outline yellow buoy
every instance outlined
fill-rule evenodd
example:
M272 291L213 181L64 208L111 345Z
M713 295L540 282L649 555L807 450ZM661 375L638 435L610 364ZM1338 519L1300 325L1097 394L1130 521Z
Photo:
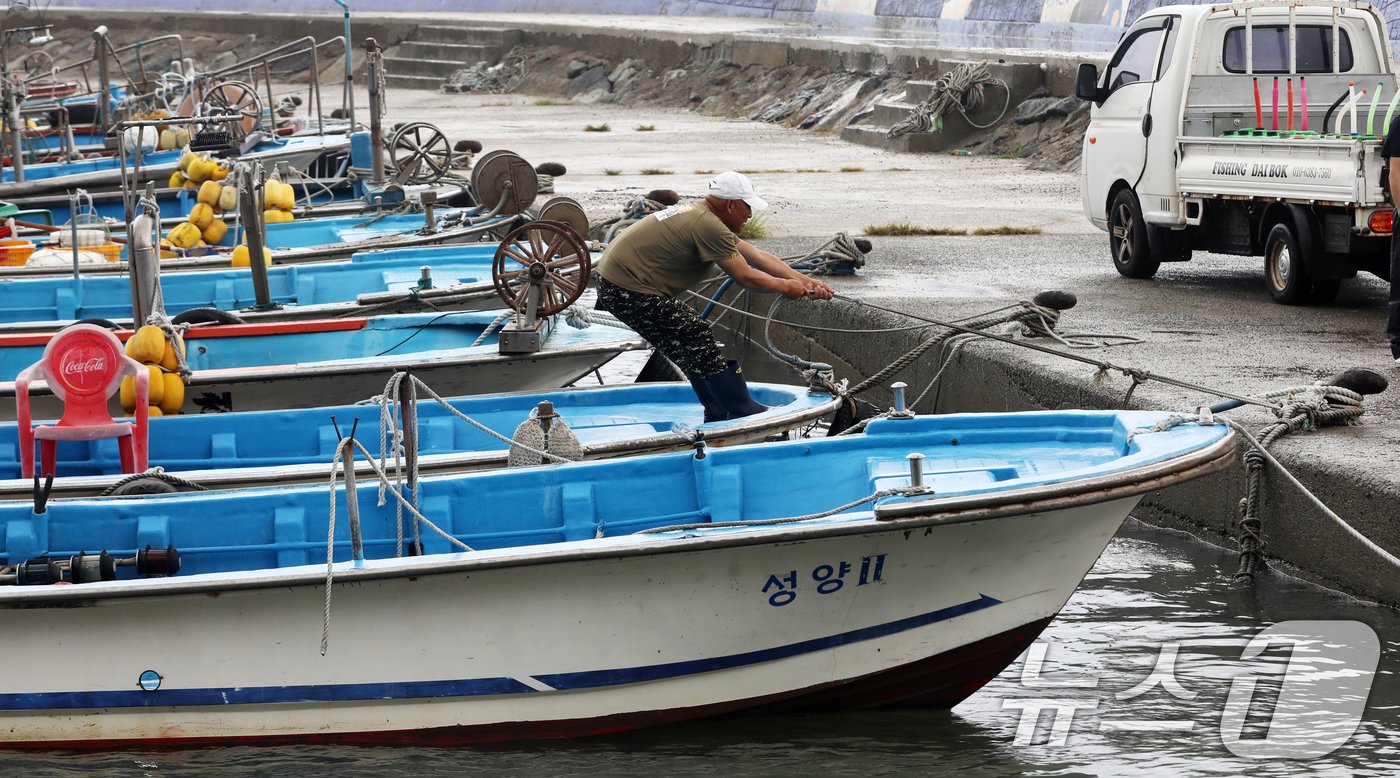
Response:
M187 221L179 224L170 230L166 237L173 246L183 249L192 248L201 238L201 230L193 224Z
M214 218L210 222L202 231L203 240L209 245L214 245L219 243L227 233L228 228L226 223L222 219Z
M221 181L227 178L232 170L220 163L213 163L213 166L210 171L210 179L214 181Z
M212 181L205 181L200 186L197 196L197 202L208 205L211 207L217 207L221 194L222 186Z
M181 376L176 373L164 373L163 397L158 408L166 415L178 414L182 409L185 393L185 386Z
M163 369L173 372L178 369L178 363L175 347L167 340L164 352L159 364ZM178 348L181 355L186 354L186 348L182 337L177 336L174 342L178 343Z
M148 364L156 364L161 362L167 346L164 332L160 327L153 325L144 325L135 331L128 339L125 345L125 353L130 357L140 362Z
M121 406L124 412L129 414L134 412L136 399L135 396L135 377L128 376L122 379L120 386L119 395Z
M192 151L187 151L179 158L179 169L184 172L188 172L189 168L194 161L200 158L198 154Z
M203 202L198 202L192 209L187 220L201 231L210 224L214 217L213 210L211 206Z
M148 388L148 404L158 406L164 398L164 390L165 386L164 377L165 373L161 369L158 364L148 364L147 368L150 372Z
M246 244L242 244L235 248L231 260L231 265L235 267L250 267L250 252ZM265 264L269 266L272 264L272 256L270 250L264 246L263 251Z
M172 173L168 181L168 188L179 188L183 186L186 180L183 172L178 170Z
M148 417L159 417L164 415L160 407L156 406L148 406Z

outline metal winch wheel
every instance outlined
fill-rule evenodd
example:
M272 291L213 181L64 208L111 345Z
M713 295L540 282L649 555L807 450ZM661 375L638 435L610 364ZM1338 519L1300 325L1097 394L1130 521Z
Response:
M492 276L495 289L507 306L520 313L526 312L531 285L540 285L540 294L536 314L541 317L560 313L580 297L588 284L591 271L591 258L584 240L567 224L548 221L531 221L510 232L498 247L493 260Z
M198 94L203 114L220 115L238 114L240 119L221 125L236 139L241 139L257 127L262 115L262 105L254 87L242 81L225 81L210 86ZM194 101L192 96L186 96L177 112L181 116L194 116Z
M494 150L480 157L473 165L471 185L476 195L478 204L488 209L494 209L501 202L500 215L513 215L521 213L535 200L538 192L538 173L520 156L510 151ZM503 193L506 199L502 204Z
M395 177L396 183L420 185L436 183L452 166L452 147L443 132L434 125L423 122L414 122L403 125L394 132L389 144L391 162L397 172Z
M572 198L564 196L555 196L546 201L540 210L537 218L541 221L559 222L567 225L581 236L587 235L589 230L589 224L587 216L581 204Z

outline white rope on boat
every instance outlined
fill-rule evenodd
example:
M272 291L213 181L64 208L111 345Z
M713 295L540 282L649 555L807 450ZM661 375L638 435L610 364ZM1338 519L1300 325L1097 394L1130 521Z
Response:
M343 468L354 468L354 461L342 463L342 455L347 441L364 454L368 463L383 485L388 482L388 476L374 462L372 454L357 440L347 436L338 442L331 466L330 479L327 542L327 566L323 620L323 632L320 650L322 655L326 654L328 647L334 567L335 526L336 522L336 480ZM407 508L415 519L461 550L471 552L473 548L441 528L421 513L403 497L398 489L389 488L401 508ZM356 499L356 495L346 494L347 501Z
M822 518L837 514L858 506L890 496L903 496L908 497L935 494L931 486L909 486L892 488L879 490L868 496L825 511L797 516L770 519L742 520L723 522L698 522L660 527L641 530L633 534L651 534L702 529L773 526Z

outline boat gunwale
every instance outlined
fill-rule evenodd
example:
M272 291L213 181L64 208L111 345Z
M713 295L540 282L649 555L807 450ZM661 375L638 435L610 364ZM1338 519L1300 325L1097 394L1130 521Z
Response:
M713 535L704 528L617 536L589 541L573 541L587 546L563 552L557 550L559 543L490 550L488 559L480 551L370 561L357 568L352 561L334 563L334 583L346 585L378 580L469 573L478 571L703 551L748 545L804 542L823 538L911 531L939 525L968 524L1020 515L1057 511L1133 497L1222 471L1231 466L1236 450L1236 432L1227 428L1226 435L1196 450L1128 470L1080 480L1014 489L988 495L927 499L902 505L918 513L880 518L879 507L860 518L835 521L828 519L748 528L716 527ZM187 578L146 579L75 586L0 587L0 609L47 607L72 607L103 600L176 596L216 596L222 592L326 586L326 566L305 565L258 575L259 571L209 574Z
M245 468L166 469L166 474L192 480L213 491L246 488L298 487L325 481L329 470L329 460L288 465L261 465ZM769 428L788 428L823 417L837 410L843 399L833 396L826 400L787 413L771 416L760 414L736 420L733 425L715 429L702 429L706 442L721 445L727 439L755 435ZM589 459L679 450L691 446L692 437L675 430L645 437L612 440L582 446L583 457ZM507 447L488 451L454 452L418 455L419 475L443 475L465 470L504 467L511 451ZM131 474L114 473L56 478L50 501L93 497L101 490L127 478ZM0 479L0 501L32 499L32 483L23 479ZM374 464L357 458L355 472L359 477L374 478ZM249 476L258 477L268 483L246 484ZM541 394L537 389L507 394ZM431 398L419 398L420 403L431 402ZM571 391L584 391L576 386Z
M393 372L421 372L519 362L529 362L640 350L648 347L644 340L629 330L613 327L616 331L632 336L579 344L562 345L530 354L464 353L472 349L493 349L496 344L437 350L446 354L426 356L432 352L408 352L375 362L353 362L342 359L322 362L295 363L201 370L194 371L185 391L203 387L263 382L292 374L297 381ZM45 381L33 381L28 389L31 396L53 396ZM15 381L0 382L0 398L15 397Z

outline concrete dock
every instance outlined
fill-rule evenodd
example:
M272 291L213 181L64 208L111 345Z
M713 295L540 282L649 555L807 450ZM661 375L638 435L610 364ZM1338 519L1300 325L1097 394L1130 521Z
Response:
M594 220L616 216L623 202L650 189L667 188L698 197L714 170L750 169L758 191L773 204L765 223L772 236L758 244L779 255L803 253L843 230L857 235L867 226L901 221L934 228L1035 227L1043 234L999 237L877 238L867 268L832 282L838 292L866 303L808 301L779 305L776 318L850 331L838 333L779 328L779 345L801 356L832 362L853 383L885 366L929 335L927 330L873 336L862 332L912 323L900 311L949 321L997 308L1051 287L1075 293L1080 303L1061 319L1060 331L1130 335L1144 342L1076 353L1242 395L1304 385L1350 367L1367 367L1400 379L1383 339L1387 284L1369 275L1345 282L1337 302L1321 309L1273 304L1264 289L1262 260L1199 254L1189 263L1167 264L1151 282L1119 278L1109 259L1107 235L1091 227L1081 212L1076 174L1028 170L1026 160L904 153L847 143L832 133L811 132L671 108L557 103L522 94L472 95L398 89L388 95L392 121L431 121L453 139L468 138L519 153L532 162L558 161L570 168L555 190L584 202ZM1132 381L1118 372L1099 376L1091 366L1005 344L980 341L964 347L921 412L1130 407L1188 411L1219 399L1148 380L1124 403ZM1288 436L1274 448L1280 459L1342 518L1394 554L1400 551L1400 388L1367 400L1361 424ZM1270 473L1263 512L1265 549L1276 569L1390 605L1400 605L1400 577L1395 569L1349 537L1279 478ZM1149 522L1185 529L1222 546L1233 547L1245 478L1238 469L1150 496L1136 515ZM621 33L596 39L639 40L734 36L744 31L708 28L736 20L711 20L679 30L609 19ZM900 376L917 396L929 384L943 357L935 350ZM1273 419L1257 408L1229 412L1252 429ZM363 21L366 29L397 30L416 21L395 17ZM839 41L834 50L848 52L887 43ZM756 315L768 312L770 299L746 302ZM583 132L584 125L609 124L610 132ZM770 25L743 34L779 36ZM762 328L751 322L743 329L760 338ZM588 20L569 19L576 31ZM887 404L888 394L866 398ZM1201 573L1231 575L1234 569Z

